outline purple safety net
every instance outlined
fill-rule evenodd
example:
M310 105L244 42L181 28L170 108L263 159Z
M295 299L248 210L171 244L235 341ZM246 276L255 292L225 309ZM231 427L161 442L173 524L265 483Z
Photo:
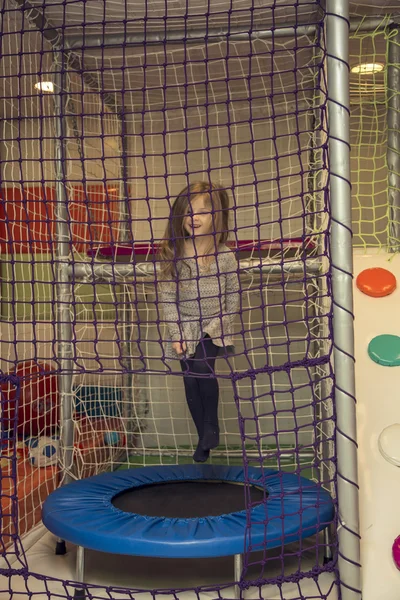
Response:
M61 484L107 471L144 466L201 462L277 469L314 480L336 497L335 418L333 391L328 178L324 25L325 12L319 2L197 4L193 3L17 2L2 9L2 80L3 125L0 241L2 289L1 318L2 347L1 594L23 598L136 598L150 588L153 597L170 593L175 598L201 597L230 598L236 593L256 598L334 598L338 587L336 517L321 533L286 545L284 530L278 549L251 548L251 480L244 484L244 504L249 519L243 538L243 569L234 591L231 559L212 559L199 570L198 562L132 559L131 580L122 586L114 558L89 558L84 583L77 582L73 563L53 554L56 541L42 529L40 536L50 562L29 555L45 498ZM281 35L275 31L288 23L310 25L310 30Z

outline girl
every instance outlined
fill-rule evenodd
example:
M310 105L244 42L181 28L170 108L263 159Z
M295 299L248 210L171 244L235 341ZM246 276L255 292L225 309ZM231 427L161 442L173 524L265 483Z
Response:
M218 408L219 388L214 369L216 357L233 349L232 333L239 302L239 283L235 256L225 245L228 235L229 200L227 192L214 184L197 182L183 189L174 202L159 253L161 263L160 292L162 307L170 338L165 349L165 357L170 358L179 358L184 377L184 384L187 403L197 431L199 440L193 459L197 462L204 462L208 459L210 450L219 444Z

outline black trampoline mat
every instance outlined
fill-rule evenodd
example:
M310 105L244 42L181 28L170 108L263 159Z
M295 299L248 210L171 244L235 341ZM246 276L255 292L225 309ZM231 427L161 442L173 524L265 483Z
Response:
M125 512L134 513L151 517L182 518L198 518L210 516L217 516L229 513L245 510L244 486L226 482L190 481L180 481L152 484L136 488L131 488L120 493L112 498L112 504L117 508ZM251 503L259 503L263 501L264 493L261 489L251 486L249 490Z

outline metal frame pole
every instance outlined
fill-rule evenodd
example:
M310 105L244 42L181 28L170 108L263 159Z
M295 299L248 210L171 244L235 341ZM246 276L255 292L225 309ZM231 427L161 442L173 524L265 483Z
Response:
M314 409L314 415L315 421L319 423L319 431L314 432L315 438L318 443L317 447L320 452L320 459L318 460L318 454L313 456L314 462L318 462L319 480L322 485L331 492L331 483L332 479L329 475L329 463L332 463L332 459L329 440L329 434L330 416L324 406L324 401L328 397L326 381L329 366L328 362L311 368L313 379L314 396L319 400ZM314 358L319 354L321 347L324 348L324 340L320 338L323 334L323 329L321 323L322 316L320 310L320 296L324 295L323 284L320 278L315 278L306 283L307 291L307 297L310 304L310 314L308 322L309 329L311 336L311 346ZM323 531L324 547L324 564L328 562L332 559L332 551L333 539L331 527L327 526Z
M157 269L153 262L134 263L107 264L103 263L77 263L69 266L69 272L75 281L80 280L86 282L90 282L95 280L104 281L113 281L126 278L148 278L150 282L155 277ZM253 259L244 259L239 262L239 271L247 273L266 273L279 275L283 273L296 273L300 275L317 276L321 274L321 261L315 257L304 261L298 260L293 260L284 265L281 263L265 260Z
M76 565L76 581L80 583L84 583L84 577L85 555L85 548L81 546L77 546ZM83 588L75 588L74 595L74 600L84 600L86 596L85 589Z
M235 599L240 599L241 595L241 589L239 585L242 576L243 566L243 555L241 554L237 554L235 555L234 556L234 569L235 591L235 596L234 594Z
M390 252L400 252L400 25L393 25L388 40L387 92L388 96L387 121L388 132L387 153L388 175L388 194L389 216L389 239L388 248Z
M282 27L277 26L271 29L248 31L243 31L243 27L233 27L228 30L213 28L206 30L197 29L189 30L170 30L159 32L146 31L145 33L122 33L65 35L65 48L71 49L107 47L138 46L162 45L166 43L179 44L206 44L222 42L227 40L232 41L247 41L251 39L294 38L303 35L310 36L316 33L320 24L302 25L295 24ZM386 27L393 20L374 17L351 21L351 31L373 31Z
M324 160L324 145L326 134L323 129L324 115L323 108L325 100L322 90L322 69L318 73L317 85L319 92L314 100L312 145L309 166L314 172L313 176L308 180L311 185L309 192L313 197L313 201L309 203L310 211L315 211L311 233L319 232L317 240L317 255L321 261L321 272L323 272L323 262L325 237L322 233L327 225L326 216L323 210L325 181ZM328 491L332 492L332 478L329 473L329 466L332 462L330 442L330 430L333 426L331 417L325 404L329 396L327 382L330 367L328 362L312 368L315 396L319 401L315 408L315 419L319 424L319 428L315 433L315 437L318 442L318 454L314 457L318 462L318 467L320 482ZM323 300L327 295L327 285L325 275L310 279L306 286L310 291L308 295L310 306L310 331L312 335L312 341L313 357L317 356L321 350L327 355L328 351L325 342L327 336ZM322 534L324 542L324 565L332 559L332 548L333 542L332 527L328 526L324 529ZM314 60L316 65L321 63L323 52L321 43L323 38L323 31L321 27L319 41L321 51L317 54L314 44Z
M134 322L132 304L128 288L134 288L130 282L122 282L119 287L120 291L118 295L119 308L118 313L119 329L121 337L121 349L123 365L126 370L123 374L122 413L126 421L126 439L127 447L133 449L133 440L137 425L135 421L134 394L133 390L134 382L134 372L132 342ZM119 217L119 242L124 243L132 243L132 254L133 252L133 237L131 225L130 199L128 181L128 137L126 119L123 114L119 119L121 130L121 173L123 200L120 204Z
M321 129L317 126L321 118L321 110L322 98L321 93L315 93L315 87L320 88L321 72L319 65L323 59L323 51L320 44L321 30L316 30L313 42L313 56L314 84L310 100L311 107L309 112L310 122L308 125L310 133L310 146L308 150L308 167L309 171L307 177L306 226L306 234L314 234L318 229L319 219L318 204L317 200L323 195L323 191L319 185L322 166L321 157L322 152Z
M121 143L121 168L122 190L124 200L121 204L120 217L120 237L119 241L124 243L131 242L133 243L133 236L131 226L131 220L130 199L128 181L129 172L128 157L128 135L126 118L124 114L119 116Z
M59 365L58 386L60 398L60 414L61 434L60 445L63 473L62 484L67 484L72 480L74 428L73 419L73 400L72 381L73 363L72 326L70 310L72 293L71 288L69 257L71 236L69 227L68 200L65 184L66 133L65 128L65 107L67 96L65 89L65 68L64 53L60 51L54 54L54 112L55 142L55 175L56 183L55 220L56 262L55 270L56 280L56 318L57 356ZM58 540L56 550L57 554L65 554L65 544L62 540Z
M357 457L353 313L351 206L350 172L349 81L348 51L349 41L349 0L327 0L326 34L327 38L328 109L329 129L331 220L331 253L332 267L334 348L333 353L335 376L336 432L337 459L339 567L342 600L361 600L361 585Z

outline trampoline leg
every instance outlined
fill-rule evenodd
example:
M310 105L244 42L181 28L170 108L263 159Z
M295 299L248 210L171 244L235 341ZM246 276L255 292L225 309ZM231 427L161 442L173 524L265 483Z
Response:
M77 549L76 566L76 581L84 583L84 547L78 545ZM74 600L85 600L85 590L83 589L75 588L74 596Z
M58 538L56 543L55 554L58 555L65 555L67 551L66 549L66 545L65 541L60 538Z
M324 548L325 546L324 555L324 559L323 561L324 565L330 562L331 561L333 556L331 548L332 540L332 534L331 527L329 526L324 529L323 535L324 537Z
M243 558L241 554L236 554L238 555L234 555L234 578L235 582L237 582L235 586L235 598L238 599L240 598L241 594L240 586L238 584L240 580L242 575L243 565Z

